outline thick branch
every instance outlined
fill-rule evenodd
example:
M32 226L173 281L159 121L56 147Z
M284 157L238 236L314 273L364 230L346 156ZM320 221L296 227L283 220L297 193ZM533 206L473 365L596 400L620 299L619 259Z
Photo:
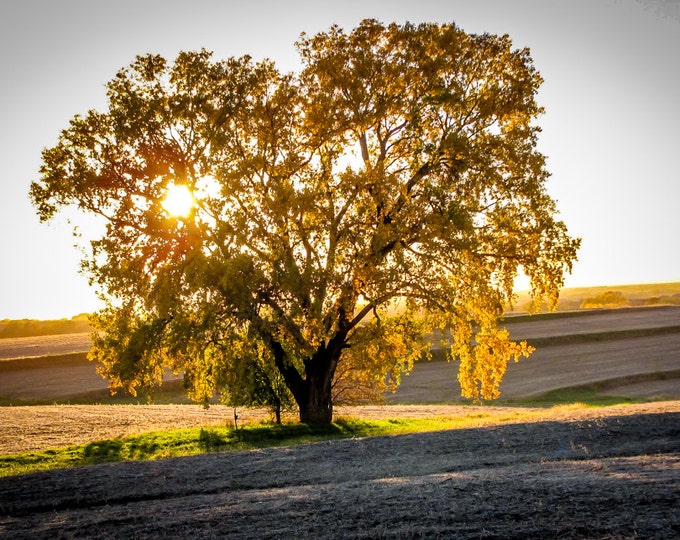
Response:
M304 394L304 379L292 363L288 361L286 352L282 345L272 334L267 323L255 312L251 314L250 319L253 329L261 338L268 347L274 356L275 365L283 377L297 401Z

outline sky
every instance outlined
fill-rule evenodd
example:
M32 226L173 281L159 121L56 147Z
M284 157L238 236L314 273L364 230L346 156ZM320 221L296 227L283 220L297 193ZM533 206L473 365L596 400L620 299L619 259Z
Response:
M349 31L367 17L385 22L454 22L466 32L508 34L517 48L529 47L537 68L545 80L537 99L547 112L538 120L542 130L539 145L552 175L547 187L572 235L583 238L579 258L566 282L567 287L673 282L680 279L680 0L421 0L415 1L217 0L58 0L0 0L0 318L62 318L96 310L101 304L79 269L80 256L65 217L41 225L28 197L30 182L39 178L42 148L53 146L73 115L106 107L104 84L139 54L158 53L172 60L180 50L212 50L218 59L249 54L255 59L272 58L281 70L290 71L300 67L294 44L300 33L314 34L337 24Z

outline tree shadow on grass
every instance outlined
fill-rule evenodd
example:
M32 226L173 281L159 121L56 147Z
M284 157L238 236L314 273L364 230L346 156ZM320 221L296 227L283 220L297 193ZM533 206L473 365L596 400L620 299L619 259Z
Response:
M201 429L199 436L199 444L206 451L220 450L238 444L252 448L257 448L307 442L352 436L351 432L345 427L336 423L326 426L318 426L303 424L264 425L246 426L237 429L233 428L227 430L221 429Z

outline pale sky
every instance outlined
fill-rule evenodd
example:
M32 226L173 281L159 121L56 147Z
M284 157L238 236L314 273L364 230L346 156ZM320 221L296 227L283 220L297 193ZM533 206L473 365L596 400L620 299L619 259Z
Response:
M29 183L38 177L41 149L53 145L74 114L105 107L105 83L139 54L158 53L172 60L180 50L212 49L218 58L250 54L254 59L272 58L281 70L295 70L298 63L294 43L302 31L312 35L336 23L349 31L365 18L376 18L384 22L454 22L467 32L508 33L516 47L530 47L536 66L546 80L537 98L547 111L538 121L544 130L539 143L552 175L548 188L572 234L583 238L580 255L566 286L610 285L680 281L680 35L680 0L524 0L310 1L109 0L0 0L0 318L61 318L95 310L99 304L85 277L78 273L80 254L74 249L70 226L60 219L49 225L40 224L28 197Z

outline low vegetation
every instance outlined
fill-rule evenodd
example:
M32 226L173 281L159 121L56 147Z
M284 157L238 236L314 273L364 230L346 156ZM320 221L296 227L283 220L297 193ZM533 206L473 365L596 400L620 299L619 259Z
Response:
M561 290L558 311L562 312L582 309L582 305L587 299L600 297L608 292L613 292L625 298L631 307L658 305L680 305L680 283L662 283L658 284L647 284L621 285L614 288L610 286L567 288ZM527 290L519 292L512 312L523 312L528 311L530 300Z
M630 306L630 301L621 293L617 291L607 291L599 295L592 297L585 298L581 303L580 307L581 309L604 308L613 308Z
M590 296L583 299L579 307L581 309L606 308L614 308L627 307L635 305L653 306L664 305L680 305L680 293L668 294L664 294L657 296L652 296L642 299L638 298L634 302L619 291L607 291L594 296Z
M535 409L524 410L513 408L502 414L476 411L466 415L453 417L397 418L378 420L363 420L351 418L339 418L329 426L315 426L297 423L272 424L268 423L257 423L240 427L211 427L161 431L97 441L60 448L0 456L0 476L8 476L33 472L114 462L148 460L186 456L218 451L237 451L349 438L384 436L476 427L528 420L544 413Z
M34 337L39 336L92 332L92 329L88 322L89 318L89 314L80 314L69 319L45 320L22 319L18 320L5 319L0 321L0 339L7 338Z
M664 295L651 297L646 300L644 304L648 306L665 305L680 305L680 292L672 295Z

